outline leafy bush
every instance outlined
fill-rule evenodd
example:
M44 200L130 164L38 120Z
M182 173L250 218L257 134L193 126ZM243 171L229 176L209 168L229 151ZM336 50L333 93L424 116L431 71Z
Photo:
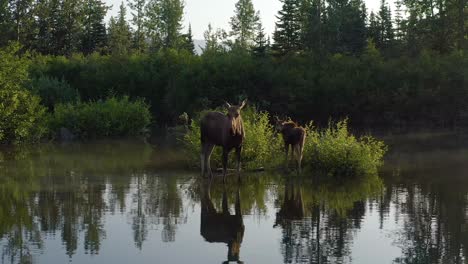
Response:
M54 105L60 103L72 103L76 102L79 97L77 90L73 89L65 80L61 79L60 80L53 77L45 76L41 75L31 81L31 87L32 92L38 95L42 98L42 104L46 106L50 109L53 109Z
M26 55L22 56L18 55L20 48L18 44L14 43L4 48L0 49L0 143L16 143L29 140L33 141L38 139L46 132L45 119L45 108L40 105L40 98L31 94L29 91L23 90L23 86L29 79L28 73L29 59Z
M29 80L28 70L30 63L29 57L26 54L22 56L19 55L20 50L21 46L17 43L12 43L4 48L0 48L0 89L21 89L23 84Z
M384 143L369 136L358 138L349 133L347 119L336 123L330 122L327 128L322 131L315 129L310 124L308 127L308 135L304 151L304 164L310 170L318 171L329 175L340 176L352 175L375 174L383 162L383 157L387 150L387 148Z
M257 111L255 108L250 107L242 110L242 116L244 123L246 133L246 137L243 144L242 157L242 162L243 168L250 169L255 169L261 167L266 167L270 168L278 166L282 162L281 155L276 155L280 152L282 142L279 137L275 137L275 132L273 127L269 122L269 113ZM201 148L200 135L200 125L199 120L207 111L202 111L192 123L189 132L185 134L182 140L185 147L186 154L191 165L199 165ZM212 166L221 166L221 157L222 151L221 147L216 147L211 158ZM235 161L235 155L231 154L229 163L232 167ZM217 109L222 112L225 110Z
M61 104L57 105L51 119L51 127L56 131L61 128L67 128L74 134L82 138L119 137L141 135L147 128L151 121L151 116L148 105L142 100L130 101L128 97L118 98L112 97L103 101L83 103L79 102L75 104Z
M45 108L40 105L40 98L25 90L5 89L4 90L0 89L0 143L18 143L24 141L34 141L39 139L44 135L47 130L45 120Z

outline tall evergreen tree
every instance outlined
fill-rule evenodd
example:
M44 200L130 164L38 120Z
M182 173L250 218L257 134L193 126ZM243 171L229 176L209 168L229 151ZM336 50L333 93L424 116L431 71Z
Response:
M135 29L134 36L134 40L133 47L136 51L140 52L144 51L146 46L145 37L144 25L145 17L145 12L146 0L129 0L128 4L131 10L132 19L132 23Z
M308 50L315 50L319 52L322 50L322 15L323 5L321 0L302 0L301 13L302 20L301 31L301 42L303 49Z
M225 44L227 36L227 34L224 30L220 29L213 29L212 25L208 23L208 28L204 33L205 47L203 48L203 52L204 54L208 54L220 52L225 51Z
M252 45L255 37L255 31L260 20L259 13L255 11L253 4L251 0L239 0L235 5L235 13L233 17L231 17L230 24L231 28L230 35L235 37L235 44L240 47L245 49Z
M117 20L111 17L109 25L109 46L111 54L119 55L123 55L128 54L131 48L131 42L132 34L129 25L126 20L126 7L122 1L119 11Z
M101 0L86 0L84 9L85 13L84 20L84 28L82 42L82 52L86 54L96 51L104 52L107 46L107 38L106 27L104 21L105 16L107 12L108 8Z
M254 40L254 46L252 52L253 50L254 55L259 56L261 57L266 55L269 47L268 39L266 37L266 33L265 35L264 29L261 22L259 22L258 24L257 22L256 32L256 36Z
M180 31L182 27L181 21L182 22L184 6L183 2L180 0L150 0L146 7L146 24L149 35L153 43L152 44L154 48L160 47L169 48L179 48L181 41L181 35Z
M396 25L395 32L395 39L401 41L403 38L404 34L403 23L404 25L403 14L403 4L402 0L396 0L395 3L395 27Z
M273 49L277 54L285 54L291 52L297 51L300 47L301 29L301 25L299 7L299 0L281 0L283 4L282 9L278 12L276 26L275 31L273 37L274 40Z
M381 0L381 4L379 12L380 26L380 35L379 33L380 38L377 43L378 43L377 47L380 48L384 49L385 48L389 48L394 39L394 34L392 18L391 14L391 10L386 1L387 0Z
M62 54L68 55L79 50L79 46L82 30L84 15L82 11L83 9L83 0L62 0L61 7L61 17L62 17L61 21L64 32L63 41Z
M187 33L182 36L182 40L181 49L184 49L188 51L192 54L195 54L195 46L193 41L193 37L191 25L190 23L188 29Z
M344 53L357 54L361 52L367 44L366 20L367 16L366 8L363 0L328 0L328 3L326 11L327 15L327 19L325 27L326 45L330 52L335 53Z
M380 35L381 33L380 19L379 18L372 10L369 17L369 23L367 32L368 38L372 40L374 44L380 41L381 37Z

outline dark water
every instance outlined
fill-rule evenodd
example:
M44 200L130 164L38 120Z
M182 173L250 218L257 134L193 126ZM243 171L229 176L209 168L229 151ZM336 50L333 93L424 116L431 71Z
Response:
M0 151L0 251L2 263L217 263L242 261L246 263L464 263L468 248L468 141L459 135L426 135L386 138L392 148L380 175L341 180L328 180L271 173L244 174L242 183L238 185L233 176L224 187L220 179L215 179L211 184L198 178L197 172L184 172L178 168L179 155L136 142L109 142L63 145L42 145L30 148L7 149Z

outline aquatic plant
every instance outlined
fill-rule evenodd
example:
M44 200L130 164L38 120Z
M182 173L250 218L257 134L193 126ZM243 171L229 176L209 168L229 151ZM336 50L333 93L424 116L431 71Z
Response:
M381 141L377 140L371 136L357 137L350 133L348 126L348 119L337 122L329 122L328 127L322 130L313 127L312 122L307 126L308 134L304 152L304 164L307 170L326 174L330 176L343 176L369 174L374 174L383 163L383 157L387 150L386 145Z
M304 149L304 165L305 173L312 173L325 174L331 176L345 176L377 173L378 168L383 164L383 157L387 150L386 144L370 136L356 137L349 132L347 120L337 122L330 122L327 128L319 129L310 124L306 127L307 131L306 143ZM243 167L247 169L255 169L261 167L268 169L274 169L284 165L283 142L281 136L277 135L273 127L269 122L269 113L258 111L254 108L247 108L243 112L246 134L246 138L243 149ZM183 136L182 141L187 159L191 166L200 166L200 139L199 118L207 111L203 111L194 119L188 132ZM212 166L221 166L221 151L216 147L212 157ZM229 164L234 164L234 155L231 155Z

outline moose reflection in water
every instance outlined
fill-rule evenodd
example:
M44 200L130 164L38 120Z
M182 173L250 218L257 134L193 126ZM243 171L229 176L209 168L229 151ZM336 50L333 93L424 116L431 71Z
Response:
M240 261L240 249L244 234L245 228L241 211L240 190L239 184L236 192L235 211L234 215L230 213L228 203L227 193L224 185L223 184L222 205L222 210L219 212L215 207L211 199L211 182L206 184L201 201L201 217L200 234L207 242L214 243L226 243L228 247L227 261L224 263L228 263L231 261L235 261L238 263L244 263Z
M305 212L304 211L304 207L301 189L293 184L291 180L285 187L284 196L284 200L280 208L279 212L277 212L276 217L275 223L274 227L281 226L287 221L296 220L303 220Z
M240 113L243 108L246 104L246 99L238 106L233 106L226 102L228 113L224 114L220 112L208 112L201 120L200 126L201 144L201 168L202 176L204 177L206 171L212 178L212 172L210 164L210 158L215 146L221 146L223 150L222 158L223 168L223 180L225 180L229 153L232 149L236 149L237 167L237 173L240 180L241 158L242 144L245 137L244 125Z

